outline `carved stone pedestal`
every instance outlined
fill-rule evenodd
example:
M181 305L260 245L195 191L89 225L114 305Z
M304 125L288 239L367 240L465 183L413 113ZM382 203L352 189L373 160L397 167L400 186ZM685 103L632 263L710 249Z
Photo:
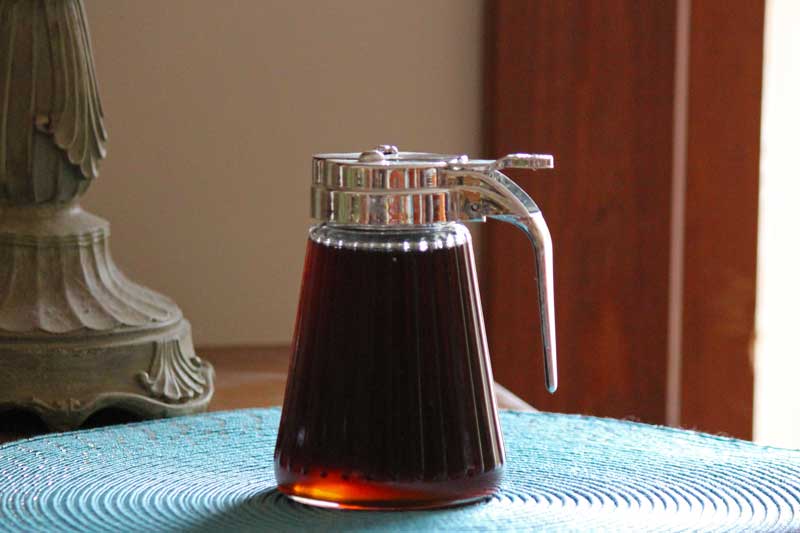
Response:
M71 205L58 208L46 207L7 208L0 210L0 411L11 408L34 411L53 429L76 428L96 410L111 406L123 408L144 418L170 416L200 411L206 407L213 392L213 370L195 355L188 323L177 306L167 298L130 281L117 269L110 255L108 223Z
M0 0L0 418L4 411L19 409L35 412L53 429L76 428L95 412L106 407L119 407L144 418L180 415L204 410L213 394L213 369L194 354L189 324L177 306L166 297L128 280L115 266L109 250L109 223L80 209L76 201L98 175L98 163L106 154L106 138L84 10L80 0Z

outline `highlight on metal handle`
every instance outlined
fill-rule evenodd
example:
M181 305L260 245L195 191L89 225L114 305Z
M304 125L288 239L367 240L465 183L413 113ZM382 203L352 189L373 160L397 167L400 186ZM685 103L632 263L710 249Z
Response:
M544 358L545 384L548 391L552 393L558 388L555 322L553 262L552 242L549 230L540 209L526 192L500 170L504 168L524 168L533 170L553 167L553 156L533 154L512 154L495 161L470 161L464 158L453 160L449 166L452 171L449 184L463 192L464 199L463 206L465 220L485 220L486 216L510 223L525 232L533 246L536 260L538 295Z
M556 338L555 332L554 287L552 256L552 242L548 227L540 210L525 217L514 215L496 215L491 218L508 222L525 232L533 246L535 254L537 274L538 294L544 362L545 382L547 390L551 393L555 392L558 386Z

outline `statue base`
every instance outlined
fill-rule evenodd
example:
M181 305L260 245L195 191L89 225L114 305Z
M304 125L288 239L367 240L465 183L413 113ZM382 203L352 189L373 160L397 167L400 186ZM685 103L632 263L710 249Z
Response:
M190 326L175 303L164 296L128 280L112 261L109 248L109 227L106 221L83 211L76 203L62 206L0 207L0 411L23 410L35 413L53 430L76 429L96 411L111 407L122 409L142 418L170 417L204 411L213 395L213 367L195 356Z

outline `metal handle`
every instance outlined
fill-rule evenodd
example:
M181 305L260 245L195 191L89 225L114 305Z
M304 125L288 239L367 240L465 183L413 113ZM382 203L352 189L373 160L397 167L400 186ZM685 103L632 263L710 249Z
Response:
M540 210L531 197L509 177L499 171L504 168L524 168L533 170L553 167L553 158L548 155L526 154L512 154L494 161L478 161L459 158L450 162L448 180L450 185L463 191L462 216L464 220L485 220L486 216L510 223L526 233L534 249L536 264L546 389L553 394L557 388L557 353L556 346L552 242L549 230Z

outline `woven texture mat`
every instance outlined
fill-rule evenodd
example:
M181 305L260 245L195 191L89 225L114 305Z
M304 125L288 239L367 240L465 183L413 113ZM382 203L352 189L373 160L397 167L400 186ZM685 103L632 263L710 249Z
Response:
M553 531L800 531L800 452L761 447L746 442L623 421L557 414L502 412L501 417L507 448L507 467L501 492L484 502L453 509L410 512L369 512L324 510L296 504L275 491L272 457L280 411L273 409L218 413L40 437L0 446L0 531L231 531L364 530L387 531L466 530Z

